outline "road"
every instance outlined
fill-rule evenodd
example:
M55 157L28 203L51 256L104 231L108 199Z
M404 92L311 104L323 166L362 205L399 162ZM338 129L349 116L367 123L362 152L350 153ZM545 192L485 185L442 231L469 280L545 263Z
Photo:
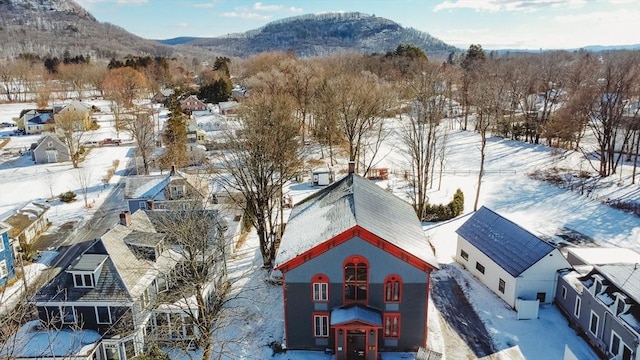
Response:
M37 250L44 250L54 248L58 251L59 255L56 257L51 266L44 276L46 280L50 279L63 269L91 245L96 238L99 238L118 222L120 212L128 208L124 199L124 193L125 183L122 179L118 184L114 184L106 199L91 218L80 223L68 224L61 226L59 231L54 234L42 237L34 244ZM124 172L128 176L132 171L128 167Z
M469 302L453 272L447 271L447 265L441 265L441 270L432 275L432 289L431 294L433 302L441 314L441 327L445 344L445 354L448 359L476 359L495 353L494 346L492 340L477 313Z

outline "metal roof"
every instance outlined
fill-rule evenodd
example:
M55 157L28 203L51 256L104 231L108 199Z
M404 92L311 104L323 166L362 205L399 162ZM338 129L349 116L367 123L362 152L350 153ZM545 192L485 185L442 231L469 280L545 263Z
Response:
M66 271L89 271L91 272L97 269L106 259L109 256L105 254L83 254L72 262L68 267Z
M382 327L382 319L380 311L376 309L361 305L351 305L349 306L332 309L330 318L331 326L342 325L354 322L362 322L374 326Z
M276 267L283 264L345 231L358 225L392 244L437 268L437 262L422 228L421 224L412 206L379 186L373 182L355 174L349 174L341 180L317 192L294 206L290 215L276 258Z
M516 224L483 206L461 226L455 231L462 237L510 274L516 277L555 249L552 245L542 240Z
M634 300L636 303L640 303L640 264L636 263L637 264L612 264L596 266L596 270L609 280L612 284Z

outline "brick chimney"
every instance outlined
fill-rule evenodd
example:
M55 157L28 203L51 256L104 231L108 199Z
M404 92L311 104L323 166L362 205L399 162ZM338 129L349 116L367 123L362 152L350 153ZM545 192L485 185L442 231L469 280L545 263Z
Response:
M175 165L171 165L170 174L168 175L173 176L177 175L176 174L176 167Z
M119 219L120 219L119 223L124 226L129 226L131 223L131 213L128 211L124 211L119 214Z
M153 199L149 199L146 201L147 209L148 210L154 210L154 201Z
M349 161L348 166L348 172L349 174L353 174L355 171L355 162L353 161Z

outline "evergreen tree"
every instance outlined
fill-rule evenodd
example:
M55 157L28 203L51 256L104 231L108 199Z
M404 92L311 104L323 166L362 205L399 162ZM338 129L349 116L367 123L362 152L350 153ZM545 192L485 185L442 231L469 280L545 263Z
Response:
M231 81L228 78L222 77L209 84L205 85L201 87L198 96L199 98L206 102L212 103L216 104L222 101L226 101L230 98L232 89Z
M165 144L165 151L160 160L160 167L166 169L170 168L173 164L177 167L185 166L187 163L186 144L187 140L187 116L183 113L177 100L174 97L169 104L170 113L168 118L163 136Z
M479 44L471 44L461 65L466 71L474 65L478 61L485 61L486 57L481 45Z
M223 57L217 57L215 61L213 66L213 70L221 73L222 75L228 79L230 79L230 75L229 66L228 66L231 61L229 58Z

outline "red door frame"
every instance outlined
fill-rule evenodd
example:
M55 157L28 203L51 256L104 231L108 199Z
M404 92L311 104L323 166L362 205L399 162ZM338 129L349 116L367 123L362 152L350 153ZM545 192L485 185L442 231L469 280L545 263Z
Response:
M377 359L378 351L378 340L380 327L359 323L354 324L345 324L334 327L334 354L338 355L338 344L343 343L343 352L346 359L346 354L348 350L347 334L349 330L364 330L365 334L365 358L368 359L371 351L374 355L373 358ZM374 334L374 344L369 344L370 334L373 330ZM338 341L338 337L342 339L342 341Z

